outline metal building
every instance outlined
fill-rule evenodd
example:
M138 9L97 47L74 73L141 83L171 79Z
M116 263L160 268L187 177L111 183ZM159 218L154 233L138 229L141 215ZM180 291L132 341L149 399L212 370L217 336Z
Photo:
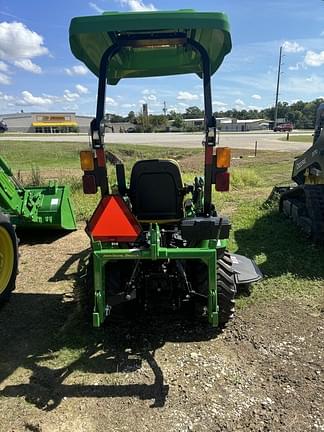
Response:
M7 124L9 132L38 133L69 133L73 132L88 133L89 128L92 117L88 116L80 116L73 112L38 112L26 113L22 112L20 113L0 115L0 119L5 121Z

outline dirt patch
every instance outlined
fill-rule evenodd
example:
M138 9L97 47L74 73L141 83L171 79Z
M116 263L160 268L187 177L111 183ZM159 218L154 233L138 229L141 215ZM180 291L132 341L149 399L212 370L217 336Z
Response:
M232 149L231 152L232 156L231 165L233 167L249 167L260 164L260 158L263 164L270 164L281 163L286 162L293 163L294 158L294 154L289 152L278 152L262 151L258 151L256 158L253 150L239 149ZM182 158L180 164L183 172L190 172L199 173L201 175L204 162L204 158L202 153Z
M35 168L30 170L19 170L16 175L20 182L25 185L35 184L35 180L38 184L46 186L49 181L55 181L59 184L68 180L81 181L82 172L79 168L73 169L74 168L68 169L65 168L61 169L39 169Z
M0 431L154 431L324 431L323 404L323 313L295 300L250 305L239 312L228 328L220 334L198 322L189 322L177 315L161 315L132 321L117 316L101 330L94 330L81 317L73 295L75 281L83 277L80 268L87 254L88 241L82 229L65 237L44 239L40 245L35 238L27 239L21 246L20 272L15 293L0 313Z

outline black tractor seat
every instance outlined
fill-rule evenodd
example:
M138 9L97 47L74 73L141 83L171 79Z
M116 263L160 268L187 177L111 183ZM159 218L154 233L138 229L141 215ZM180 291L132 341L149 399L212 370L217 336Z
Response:
M141 222L149 222L170 223L180 221L183 217L183 199L185 192L182 182L180 170L176 161L170 160L165 160L156 159L152 160L143 160L136 162L132 169L130 181L129 195L132 206L132 211Z

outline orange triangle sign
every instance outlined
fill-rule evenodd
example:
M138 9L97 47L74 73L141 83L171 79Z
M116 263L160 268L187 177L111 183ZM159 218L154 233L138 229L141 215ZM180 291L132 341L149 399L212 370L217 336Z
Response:
M87 231L93 238L95 240L111 242L134 242L138 237L141 231L141 228L137 220L121 197L117 195L109 195L103 197L90 220L87 227Z

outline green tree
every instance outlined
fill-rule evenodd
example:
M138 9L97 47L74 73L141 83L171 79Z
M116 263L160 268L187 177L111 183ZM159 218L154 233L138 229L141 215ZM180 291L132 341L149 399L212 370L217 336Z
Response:
M134 123L135 119L136 115L135 117L135 113L134 111L130 111L128 114L127 119L129 122Z
M201 118L204 117L204 111L202 111L199 107L195 106L191 106L191 107L186 108L186 111L183 117L187 119L197 118Z
M150 115L149 117L149 121L153 128L153 129L164 128L166 127L167 118L163 115Z
M184 125L184 123L182 115L178 113L175 117L173 121L173 126L177 128L182 129Z

